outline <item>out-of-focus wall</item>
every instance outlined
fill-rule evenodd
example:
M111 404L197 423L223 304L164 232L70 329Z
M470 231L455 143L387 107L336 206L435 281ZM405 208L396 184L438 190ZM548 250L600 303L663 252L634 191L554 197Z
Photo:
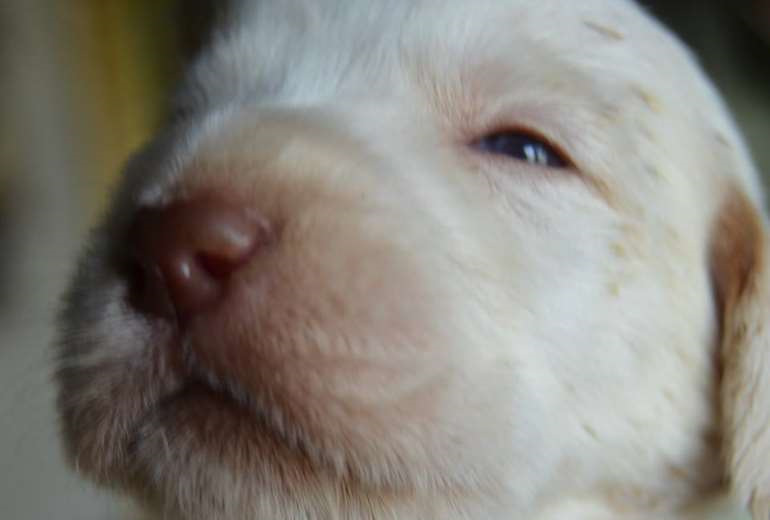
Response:
M86 228L104 205L105 195L126 155L146 138L158 120L167 88L175 73L178 60L175 4L165 0L3 0L0 6L0 230L0 469L0 518L11 520L44 519L101 520L118 517L116 505L75 477L63 464L58 442L53 389L50 383L52 324L58 297Z
M52 388L49 382L51 329L57 300L76 251L88 226L103 208L107 193L128 153L146 139L162 117L165 99L183 60L199 44L213 13L223 0L0 0L0 247L0 486L0 518L11 520L101 520L117 518L116 506L72 475L64 466L57 442ZM701 54L704 65L717 79L748 135L763 171L770 172L770 13L767 0L651 0L644 2L680 32Z
M770 0L646 0L642 2L671 27L696 51L704 68L715 81L722 92L748 140L757 163L766 180L770 178Z

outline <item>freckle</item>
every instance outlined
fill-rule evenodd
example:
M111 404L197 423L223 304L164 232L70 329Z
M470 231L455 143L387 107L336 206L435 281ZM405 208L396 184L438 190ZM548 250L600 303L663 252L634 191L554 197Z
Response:
M681 241L681 237L677 230L672 227L667 227L666 226L665 231L670 241L678 245Z
M599 440L599 437L596 431L590 426L586 424L582 424L582 427L585 432L590 436L596 440Z
M642 240L642 235L638 227L629 223L625 223L620 227L620 231L624 238L625 243L629 243L633 245Z
M598 113L607 123L614 123L618 122L623 114L623 110L619 106L611 105L605 105L599 108Z
M672 465L668 467L668 472L671 477L678 480L688 480L689 476L686 471L679 467Z
M680 348L675 348L675 352L678 358L687 365L692 365L694 361L690 353Z
M623 258L627 257L627 252L625 247L622 243L616 242L612 244L611 245L611 250L615 256L620 257L618 258Z
M664 397L669 401L674 401L674 397L673 392L669 389L664 389L663 392Z
M544 84L546 84L555 90L565 90L569 88L570 84L561 76L551 76L543 80Z
M633 86L632 89L636 96L643 101L646 106L652 111L656 113L661 113L663 110L662 102L659 98L643 87L639 86Z
M625 39L624 35L618 31L614 29L598 23L590 21L583 21L584 25L588 28L597 33L609 39L616 41L621 41Z
M655 165L651 164L645 164L645 169L651 176L656 178L661 179L665 178L662 169Z
M620 283L616 281L614 281L609 283L608 287L608 291L612 297L618 297L620 293Z
M726 147L729 148L731 147L729 142L725 135L720 132L715 130L714 133L715 138L717 142Z
M640 134L653 144L657 141L655 133L647 126L645 125L639 125L638 129L639 127Z

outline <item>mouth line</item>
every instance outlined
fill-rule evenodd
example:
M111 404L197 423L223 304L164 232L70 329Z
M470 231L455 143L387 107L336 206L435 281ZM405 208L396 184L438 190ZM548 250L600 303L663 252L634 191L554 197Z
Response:
M182 387L159 400L148 408L147 412L137 420L129 438L127 453L128 459L145 459L140 453L144 444L158 441L152 438L160 434L165 445L182 435L190 435L198 440L196 450L206 458L220 451L220 443L227 443L234 430L246 435L247 447L252 446L253 452L249 459L256 455L259 464L268 464L276 476L296 472L299 467L308 478L324 480L328 478L351 485L356 482L348 475L342 477L320 460L310 455L310 448L300 438L281 430L247 398L245 403L225 388L217 388L198 378L191 378ZM215 429L212 438L208 435L213 424ZM216 413L212 414L212 407L216 408ZM212 421L213 416L218 416L217 420ZM240 436L240 443L245 438ZM222 425L222 430L216 427Z
M147 404L144 413L137 417L127 441L127 453L130 458L138 451L140 446L154 435L170 421L175 421L174 416L181 412L187 412L186 408L194 407L196 402L203 408L206 402L217 402L217 408L223 413L246 414L256 422L261 420L251 407L247 406L225 389L219 388L207 383L203 378L187 375L179 387L165 395L158 396L155 401Z
M232 387L233 385L210 381L204 376L198 375L195 370L185 377L185 381L180 388L159 400L153 408L161 412L167 408L176 406L183 401L207 400L215 401L240 413L245 413L259 420L259 415L256 411L251 399L247 397L245 393Z

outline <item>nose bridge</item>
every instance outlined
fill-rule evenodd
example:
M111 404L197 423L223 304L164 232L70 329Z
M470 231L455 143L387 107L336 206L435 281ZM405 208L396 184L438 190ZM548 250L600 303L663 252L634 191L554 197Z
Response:
M272 165L282 162L295 153L323 157L344 150L349 156L353 151L363 149L363 139L354 135L353 123L340 112L329 108L314 107L306 108L284 107L280 108L275 107L246 111L220 122L211 133L203 138L196 152L196 160L207 162L222 160L228 161L237 160L262 164L268 169Z
M228 198L236 198L261 205L261 210L269 214L285 213L289 204L296 209L308 204L313 200L343 197L352 193L371 192L375 186L372 181L383 182L389 162L385 156L373 149L371 136L362 135L351 121L358 115L330 108L268 108L245 111L228 118L222 118L198 139L171 192L171 199L201 192L217 192Z

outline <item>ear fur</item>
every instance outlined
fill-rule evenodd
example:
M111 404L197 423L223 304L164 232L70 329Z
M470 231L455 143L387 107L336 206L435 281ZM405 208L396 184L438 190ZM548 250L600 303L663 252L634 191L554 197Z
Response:
M770 520L770 248L766 224L760 213L740 188L733 186L728 189L714 226L711 245L711 269L717 302L721 317L721 347L722 377L720 395L723 447L727 471L734 496L751 510L754 520Z

